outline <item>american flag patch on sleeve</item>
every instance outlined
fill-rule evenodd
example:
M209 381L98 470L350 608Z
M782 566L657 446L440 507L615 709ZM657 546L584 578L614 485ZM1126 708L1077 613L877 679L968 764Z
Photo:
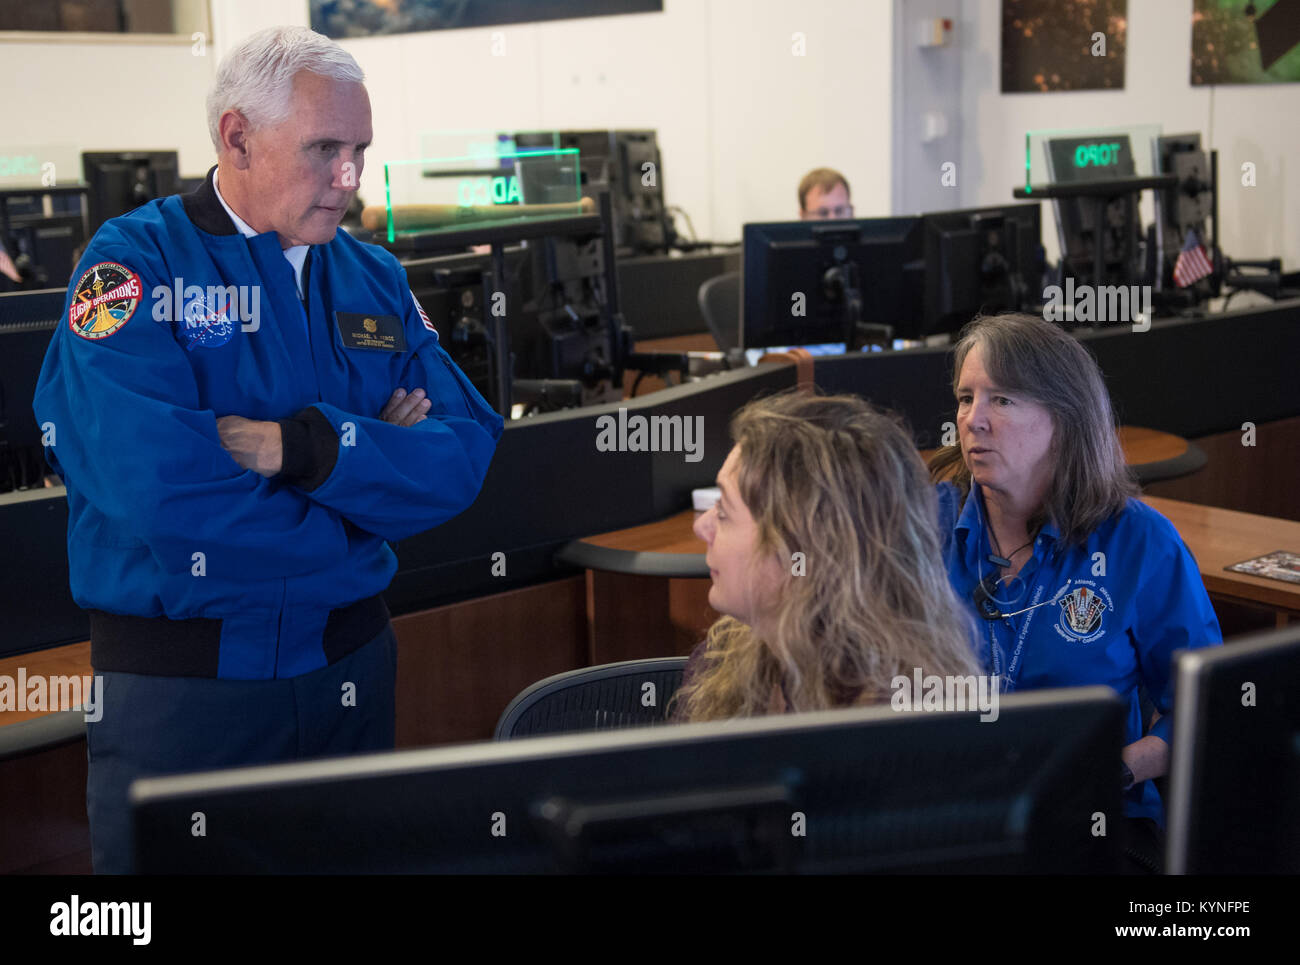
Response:
M437 331L412 291L412 298L423 325L428 331L433 332L437 335Z

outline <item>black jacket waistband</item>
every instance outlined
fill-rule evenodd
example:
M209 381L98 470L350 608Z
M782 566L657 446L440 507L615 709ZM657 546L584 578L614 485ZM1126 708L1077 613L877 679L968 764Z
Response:
M89 609L91 636L91 662L94 672L119 672L178 677L218 677L223 620L199 618L180 620L120 615ZM322 636L322 646L327 664L333 664L378 636L388 624L390 615L382 596L376 595L347 606L331 610Z

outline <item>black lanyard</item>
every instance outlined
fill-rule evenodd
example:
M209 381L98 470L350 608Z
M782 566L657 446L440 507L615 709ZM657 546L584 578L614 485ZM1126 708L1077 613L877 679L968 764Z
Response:
M1035 569L1035 578L1032 584L1026 583L1017 603L1028 595L1029 606L1003 615L1000 607L1012 605L995 597L985 588L989 600L998 607L998 617L987 620L990 645L990 664L993 674L1001 679L1003 690L1008 692L1015 689L1022 666L1021 660L1035 609L1041 605L1042 588L1039 579L1042 563ZM1010 662L1004 670L993 626L999 619L1005 621L1011 629L1015 647ZM982 546L977 546L977 574L980 578L979 586L984 587L982 568ZM1015 615L1028 613L1018 630L1011 617ZM991 535L990 537L990 556L992 556ZM985 529L981 528L981 542ZM1031 559L1036 559L1037 551Z
M1012 629L1012 639L1017 642L1010 661L1004 673L994 631L995 620L987 620L990 645L990 663L993 674L1002 679L1002 691L1009 692L1015 690L1022 667L1021 657L1028 637L1030 625L1035 614L1034 609L1039 606L1042 589L1036 580L1033 586L1033 594L1030 600L1031 606L1027 608L1027 615L1018 629L1009 616L999 617Z

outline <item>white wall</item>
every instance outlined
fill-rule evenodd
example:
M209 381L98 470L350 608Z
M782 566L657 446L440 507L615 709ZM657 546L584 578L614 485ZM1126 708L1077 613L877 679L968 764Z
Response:
M0 153L10 153L20 146L61 145L56 174L59 181L81 180L80 151L178 149L181 174L202 174L214 159L203 116L203 102L214 66L211 55L196 56L188 39L177 42L48 42L0 40L0 90L4 90L3 130L0 134Z
M700 236L734 240L746 220L782 220L795 216L795 185L805 170L824 163L841 168L849 178L860 215L889 214L892 50L891 0L665 0L665 12L504 27L505 56L492 56L492 29L459 30L345 41L368 75L377 137L363 181L363 197L382 199L382 160L421 155L420 134L436 129L653 127L659 131L667 199L688 211ZM1199 131L1220 151L1222 242L1237 258L1281 254L1292 269L1300 265L1300 234L1285 221L1300 199L1300 166L1287 163L1300 149L1300 84L1191 88L1188 78L1191 0L1129 0L1127 83L1124 91L1004 95L999 92L1000 0L963 0L959 32L964 90L960 175L964 205L1006 203L1021 172L1024 130L1159 121L1166 132ZM212 0L213 35L205 56L194 57L189 44L0 41L0 74L6 81L5 137L0 147L63 144L79 150L178 148L183 173L202 173L214 159L203 121L203 100L219 56L249 33L275 23L307 23L308 0ZM1258 187L1240 186L1241 163L1256 163ZM792 56L792 33L806 37L806 56ZM1045 238L1054 255L1054 231Z
M839 169L850 182L857 215L863 217L889 214L891 194L892 66L892 4L887 0L824 0L817 2L711 0L709 30L710 94L706 124L711 133L714 228L719 239L738 239L745 221L790 220L798 216L797 181L811 168L825 165ZM807 56L791 56L791 36L797 31L806 35ZM673 155L667 155L668 177L673 178Z
M421 135L435 130L644 127L658 130L666 198L689 213L699 237L736 240L745 221L791 219L797 215L796 183L807 170L824 164L840 168L849 179L858 211L866 216L890 213L891 1L883 0L665 0L665 12L369 38L344 41L367 74L376 137L362 181L362 198L377 202L383 198L383 160L422 157ZM284 23L308 24L308 0L211 0L212 37L204 56L194 56L189 44L0 42L5 88L26 95L8 99L6 141L15 145L68 144L70 157L85 149L179 149L182 173L203 173L215 158L204 125L203 101L221 55L258 28ZM504 33L505 56L493 56L493 32ZM795 32L803 34L804 55L793 54Z
M1125 90L1026 94L1000 94L1000 0L963 0L961 30L964 88L962 106L965 133L960 170L969 188L962 199L966 205L1009 203L1013 184L1024 182L1024 132L1035 129L1081 128L1158 122L1165 133L1201 132L1203 145L1219 150L1220 244L1228 255L1239 258L1281 256L1289 269L1300 267L1300 207L1300 165L1287 165L1300 150L1300 84L1195 87L1190 86L1191 0L1129 0ZM1055 231L1048 206L1044 208L1045 243L1051 257L1056 258ZM1257 187L1241 186L1241 165L1248 160L1257 166Z
M433 130L646 127L658 130L666 200L687 210L700 237L737 240L744 221L792 219L797 215L796 183L808 169L826 164L840 168L850 180L857 209L864 215L889 213L890 151L891 2L880 0L665 0L665 12L479 29L432 32L343 41L367 74L376 138L362 180L363 199L382 200L383 159L421 157L421 134ZM220 53L251 32L276 23L308 23L307 0L213 0L215 44ZM504 56L492 55L494 30L504 34ZM793 55L793 33L804 33L806 54Z

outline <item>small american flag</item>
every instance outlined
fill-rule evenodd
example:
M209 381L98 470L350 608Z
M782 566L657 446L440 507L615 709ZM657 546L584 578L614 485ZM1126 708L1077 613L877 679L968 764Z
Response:
M415 304L419 316L425 328L430 331L436 333L436 329L418 301L412 291L412 298Z
M5 248L3 242L0 242L0 273L9 278L16 283L22 283L22 278L14 262Z
M1188 229L1184 245L1177 258L1173 274L1174 283L1182 289L1213 273L1213 267L1194 229Z

